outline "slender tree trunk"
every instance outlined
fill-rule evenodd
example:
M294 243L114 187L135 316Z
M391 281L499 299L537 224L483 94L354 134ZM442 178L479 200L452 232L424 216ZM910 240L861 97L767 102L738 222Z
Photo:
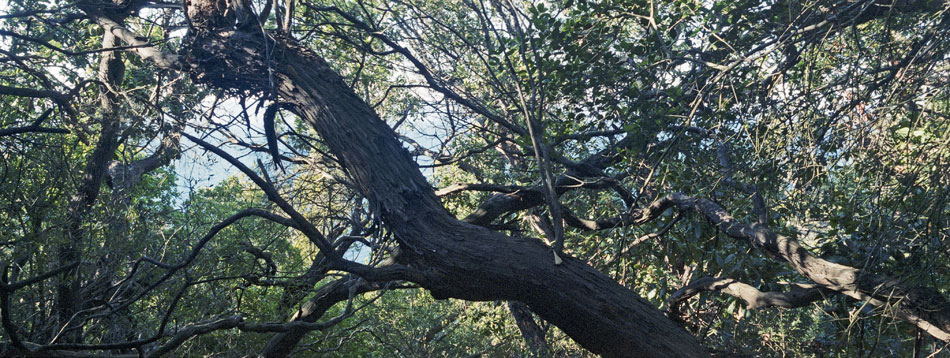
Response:
M115 91L121 83L125 70L120 53L116 51L102 52L99 68L99 79L106 87L101 89L99 114L100 132L96 145L86 162L76 193L71 198L67 209L66 242L58 248L58 257L60 265L76 264L81 257L81 249L84 241L86 216L99 196L101 186L106 173L108 164L118 147L119 116L118 109L118 95ZM81 288L81 271L78 267L63 274L56 288L56 298L54 306L54 326L51 338L59 336L59 341L80 341L79 331L69 329L73 315L79 311L82 297L78 294ZM113 34L107 32L103 35L102 48L117 47L119 42Z

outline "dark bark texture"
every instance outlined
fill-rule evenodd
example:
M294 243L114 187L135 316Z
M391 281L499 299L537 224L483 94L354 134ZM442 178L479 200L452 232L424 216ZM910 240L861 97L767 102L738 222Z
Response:
M393 130L380 119L371 107L354 94L341 78L322 58L295 44L293 40L277 36L265 38L259 32L253 33L205 28L196 30L183 54L195 80L218 88L276 94L281 102L306 121L321 135L332 153L341 159L345 168L400 243L403 252L398 261L420 272L412 279L431 291L434 297L473 300L514 300L524 302L538 315L560 328L582 346L598 354L613 357L696 357L709 355L692 336L669 320L657 309L631 291L577 259L566 256L560 265L554 265L550 248L535 239L510 237L484 228L457 220L444 209ZM198 12L189 12L193 16L203 16ZM267 73L274 73L272 82Z
M282 31L272 34L253 26L241 26L231 0L185 0L186 13L192 28L179 56L162 53L121 26L121 16L103 16L99 0L81 8L106 30L108 42L114 36L135 47L130 51L162 68L188 71L196 81L213 87L272 98L308 122L323 138L331 153L335 155L400 245L396 270L369 269L339 260L339 252L324 252L333 267L364 276L368 280L412 280L429 290L435 298L519 301L592 352L611 357L677 357L708 356L692 336L634 293L579 260L568 256L556 266L549 247L535 239L507 236L484 227L503 214L544 204L544 188L521 188L494 196L461 222L445 210L394 131L350 89L325 60L295 42ZM566 224L588 230L643 223L671 208L700 213L728 235L747 242L818 284L786 293L768 293L728 279L703 278L680 291L683 299L704 290L716 290L745 299L751 307L796 307L822 298L826 294L837 293L891 308L889 314L909 322L940 340L950 340L950 306L939 292L814 257L795 240L772 232L763 218L753 225L738 222L724 209L710 200L672 194L644 207L607 220L583 220L566 211ZM798 35L863 23L895 11L926 11L940 6L940 1L900 1L887 4L874 0L836 3L831 12L824 10L802 20ZM70 218L81 218L97 194L102 177L118 178L121 171L106 167L110 160L101 154L114 152L117 118L104 97L101 140L90 159L77 195L71 201ZM584 161L562 163L570 171L553 182L553 194L559 195L578 183L576 177L603 177L602 169L618 160L618 149L644 147L649 136L632 135ZM359 286L341 281L324 287L294 319L305 323L316 321L332 304L379 285L362 280ZM312 326L304 324L275 336L264 350L264 356L285 356ZM61 282L58 313L65 318L78 309L68 305L72 272ZM68 265L78 254L81 227L70 226L72 242L61 250L61 261ZM122 70L104 55L102 83L114 84ZM513 313L531 319L525 307L514 302ZM789 4L774 8L782 13L799 5ZM214 325L236 327L241 322L234 320ZM55 94L32 92L23 94L56 98ZM213 325L209 324L193 329L199 333ZM478 114L491 114L469 104ZM140 0L121 3L145 4ZM543 338L534 345L543 348ZM635 202L625 195L628 206Z

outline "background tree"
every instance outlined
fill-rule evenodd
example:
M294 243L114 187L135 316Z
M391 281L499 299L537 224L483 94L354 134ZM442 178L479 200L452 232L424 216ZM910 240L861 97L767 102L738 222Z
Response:
M71 3L10 1L2 15L0 72L2 169L2 280L0 299L5 355L84 355L335 354L345 356L530 355L680 356L717 354L847 356L945 354L950 335L948 220L948 8L937 1L683 2L574 1L545 3L490 1L184 1L95 0ZM217 163L201 172L204 154Z

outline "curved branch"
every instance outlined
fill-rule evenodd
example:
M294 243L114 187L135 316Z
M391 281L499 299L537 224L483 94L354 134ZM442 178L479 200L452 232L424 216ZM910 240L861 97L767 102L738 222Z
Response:
M747 309L766 308L770 307L797 308L805 306L813 302L825 299L828 295L838 293L829 289L811 284L788 284L793 288L788 292L763 292L752 286L730 278L705 277L696 280L673 293L667 301L673 312L678 305L690 298L704 291L718 291L741 299L746 302Z
M101 26L106 31L129 45L129 49L145 60L150 62L156 66L163 69L184 69L183 63L178 55L172 54L162 51L140 37L117 22L106 16L101 15L92 10L83 9L89 16L93 20Z
M604 168L619 161L622 157L618 154L624 149L642 147L646 145L645 136L630 135L614 144L576 163L566 163L558 161L562 164L569 164L569 170L555 180L555 188L558 196L571 189L583 186L583 182L577 179L578 177L600 176ZM494 196L484 202L471 214L466 217L463 221L482 226L488 225L495 219L509 212L525 210L545 203L543 187L537 187L530 190L524 190L516 193L500 194Z
M130 189L140 181L143 175L169 164L173 160L180 156L180 141L182 126L179 124L172 126L161 141L159 146L152 154L145 158L128 163L124 163L119 161L113 161L108 165L107 174L114 186L122 190L126 190Z
M351 276L348 276L329 283L320 288L294 315L292 319L295 324L308 324L314 322L325 314L335 304L349 298L351 293L360 294L381 289L388 285L381 283L371 282ZM310 331L309 326L302 326L296 329L288 330L271 338L261 351L260 356L268 358L287 357L302 338Z
M126 277L121 282L129 280L137 273L141 262L148 262L164 269L168 270L166 273L134 297L113 308L115 311L123 309L139 299L149 292L158 287L170 278L176 273L187 266L196 259L203 247L222 230L241 219L252 216L256 216L288 226L296 228L294 222L275 214L260 209L252 208L248 208L236 213L218 223L210 228L208 232L196 243L189 254L176 264L165 264L147 257L140 259ZM128 347L133 347L136 345L132 345Z
M322 251L327 253L327 257L334 261L338 261L342 259L340 253L333 249L328 239L288 202L279 194L275 187L259 176L252 170L235 158L223 150L187 133L181 133L188 139L209 151L217 155L238 169L247 176L266 194L268 198L289 215L291 219L295 222L297 228L302 232Z
M457 183L435 191L436 196L442 197L463 191L486 191L510 194L525 190L534 190L536 189L522 186L513 186L490 184L472 183L474 184L463 184Z
M243 323L243 318L237 315L218 319L190 325L178 331L172 339L147 354L149 358L162 356L170 352L193 337L210 333L218 330L234 328Z
M774 233L767 226L758 223L750 225L738 222L721 206L707 199L689 197L679 193L673 193L653 203L658 207L671 207L675 205L679 210L694 210L704 216L728 236L749 241L752 245L785 262L799 273L825 288L833 290L859 300L867 300L875 306L894 305L893 315L916 326L938 339L950 342L950 303L938 291L931 288L909 286L896 279L871 273L864 270L831 262L814 256L798 243L795 239Z

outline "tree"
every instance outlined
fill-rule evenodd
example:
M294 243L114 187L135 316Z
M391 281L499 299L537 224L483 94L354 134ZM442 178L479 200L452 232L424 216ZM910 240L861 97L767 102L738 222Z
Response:
M5 119L3 136L34 136L50 143L10 143L24 155L3 157L20 181L10 191L39 193L43 208L65 207L56 219L24 206L21 193L6 197L5 224L34 222L11 229L0 304L8 350L59 355L78 350L163 355L194 337L229 330L275 333L260 349L264 356L286 356L308 332L334 326L354 314L358 294L419 286L436 298L506 302L535 354L543 354L545 342L531 313L554 325L587 350L605 356L707 356L707 349L687 330L702 320L701 307L688 300L703 291L717 291L745 300L747 307L800 307L841 294L874 307L941 342L950 341L950 306L945 297L948 277L919 275L948 265L947 142L947 31L950 15L940 2L695 3L577 2L525 4L509 2L343 2L335 5L307 2L188 0L182 4L129 0L51 4L20 4L8 16L10 86L0 87L14 107L38 120ZM171 208L131 205L135 189L180 154L182 137L220 158L245 175L270 203L248 200L246 208L224 218L214 209L201 213L219 219L213 226L178 217L176 225L205 233L158 251L179 255L123 261L156 239L122 243L118 237L147 238L170 227L144 222L137 233L129 213L167 214ZM281 288L278 309L305 301L298 310L272 316L242 310L240 297L210 314L174 311L195 296L221 297L221 280L241 281L244 289L269 298L267 287ZM234 122L243 120L251 133L253 102L264 112L264 145L243 142L234 123L215 123L210 111L194 111L204 93L217 91L216 98L236 98ZM29 176L43 161L75 162L52 154L66 145L56 135L68 131L88 147L73 154L85 163L54 174L79 178L61 187ZM670 318L627 286L648 274L626 272L666 266L669 272L652 274L656 288L678 288L665 304ZM666 254L644 252L642 244L665 236L685 219L695 238L668 241ZM215 140L267 155L278 169L291 162L290 172L273 171L259 159L255 170ZM295 230L295 234L270 234L272 228L239 231L249 239L224 239L248 216ZM204 261L202 250L250 258L248 267ZM295 244L317 247L309 266L292 259ZM26 331L17 324L31 304L43 313ZM90 53L100 57L96 80L81 75ZM17 100L47 98L54 106L40 112ZM435 134L437 144L427 143L400 126ZM67 75L36 67L45 61L75 72ZM433 171L427 178L413 154L426 156ZM317 321L343 300L348 305L334 318ZM167 328L173 317L190 317L192 325ZM160 317L145 313L151 301L166 309ZM632 240L625 237L638 227L656 230ZM98 197L105 184L109 187L112 206ZM101 32L100 49L83 50ZM268 235L283 237L293 245L275 245ZM174 120L174 125L144 123L153 118ZM43 127L54 112L61 127ZM86 102L84 93L96 93L99 104ZM631 254L663 263L647 266ZM181 23L188 26L184 37L174 35ZM789 285L789 292L761 292ZM781 285L780 278L808 282ZM300 121L281 120L284 111Z

